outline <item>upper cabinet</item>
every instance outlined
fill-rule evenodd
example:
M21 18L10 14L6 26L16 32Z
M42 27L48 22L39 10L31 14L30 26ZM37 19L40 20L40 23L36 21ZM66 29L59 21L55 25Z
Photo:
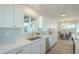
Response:
M20 28L23 26L23 22L24 16L23 7L20 5L11 5L13 4L9 5L11 4L6 5L4 4L5 5L0 5L0 27L13 28L21 27Z
M21 5L15 5L15 26L18 27L23 27L24 21L24 7Z
M13 15L14 12L13 5L4 5L6 4L2 5L3 9L3 15L2 13L3 19L3 27L12 27L13 26L14 18L14 13Z
M0 7L0 27L3 27L3 8L1 4Z

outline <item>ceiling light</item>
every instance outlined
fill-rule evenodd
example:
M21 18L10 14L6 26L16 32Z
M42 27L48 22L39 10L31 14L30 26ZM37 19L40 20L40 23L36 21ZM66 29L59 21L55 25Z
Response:
M67 15L68 14L63 14L60 16L64 16L63 17Z
M67 10L66 10L60 14L62 15L60 16L64 16L62 17L67 16Z

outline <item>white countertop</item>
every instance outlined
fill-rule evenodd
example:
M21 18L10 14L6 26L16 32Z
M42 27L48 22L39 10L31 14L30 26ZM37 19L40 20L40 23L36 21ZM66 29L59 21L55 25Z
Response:
M22 39L16 40L13 42L7 44L1 45L0 46L0 53L4 53L10 50L20 47L24 45L29 44L32 42L24 38L20 38Z
M37 40L31 41L25 38L16 38L16 40L7 44L0 45L0 54L4 53L11 50L16 49L17 48L26 45L30 44L34 42L37 41ZM43 38L47 37L47 35L46 36L44 35L44 36L42 36ZM38 40L39 40L39 39Z

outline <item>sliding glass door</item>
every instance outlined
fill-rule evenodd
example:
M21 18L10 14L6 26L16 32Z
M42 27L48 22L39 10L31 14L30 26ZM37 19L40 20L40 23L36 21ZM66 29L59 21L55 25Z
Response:
M67 22L68 23L64 23L63 26L63 30L65 30L67 32L72 32L72 35L75 40L76 28L76 27L75 23L71 23Z
M76 39L79 40L79 22L77 20L76 27Z
M77 20L73 21L67 22L66 23L62 23L62 27L64 27L62 29L66 31L72 32L73 37L75 40L79 40L79 21Z

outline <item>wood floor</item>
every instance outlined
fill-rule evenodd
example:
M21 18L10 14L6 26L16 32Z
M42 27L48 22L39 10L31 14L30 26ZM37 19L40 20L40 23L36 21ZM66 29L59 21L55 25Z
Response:
M73 54L73 44L72 40L58 40L56 45L47 52L47 54Z

